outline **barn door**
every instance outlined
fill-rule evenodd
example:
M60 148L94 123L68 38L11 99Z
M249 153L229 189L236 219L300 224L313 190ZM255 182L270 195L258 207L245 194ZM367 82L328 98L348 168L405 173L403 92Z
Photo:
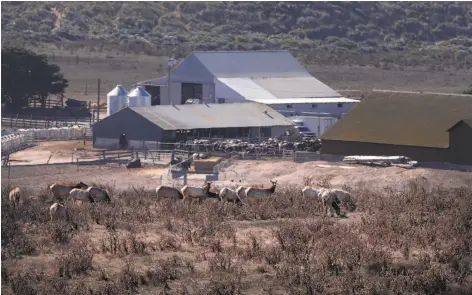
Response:
M202 99L203 89L202 84L198 83L182 83L181 92L181 104L185 103L187 99L196 98Z
M151 105L159 105L161 104L160 97L160 86L155 86L147 85L143 88L151 95Z

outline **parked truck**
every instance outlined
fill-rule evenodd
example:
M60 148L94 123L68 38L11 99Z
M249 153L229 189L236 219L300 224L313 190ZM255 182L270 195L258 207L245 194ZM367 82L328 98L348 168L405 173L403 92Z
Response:
M299 129L301 134L308 134L313 133L312 137L313 136L319 137L333 125L337 122L337 119L332 117L327 117L305 116L294 116L289 119L296 124L296 128Z

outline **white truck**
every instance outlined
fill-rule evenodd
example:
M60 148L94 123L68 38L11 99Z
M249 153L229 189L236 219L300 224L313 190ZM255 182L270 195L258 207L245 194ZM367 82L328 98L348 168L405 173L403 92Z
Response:
M337 118L327 117L305 116L294 116L289 119L297 125L301 135L306 134L314 134L310 136L314 136L319 137L325 132L333 125L337 122ZM301 127L304 131L300 130Z

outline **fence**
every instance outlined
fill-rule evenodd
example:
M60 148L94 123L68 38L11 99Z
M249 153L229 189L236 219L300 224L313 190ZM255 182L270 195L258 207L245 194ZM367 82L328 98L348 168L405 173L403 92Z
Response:
M15 127L20 128L43 128L60 127L76 125L85 126L90 127L91 123L91 117L78 117L74 118L66 117L35 117L31 116L9 115L2 115L1 122L3 126Z
M294 161L297 163L301 163L313 161L318 161L322 158L321 157L319 153L309 152L300 152L298 151L294 153Z
M20 134L13 134L2 136L1 141L1 156L3 157L8 155L14 152L25 148L30 146L32 143L32 139L28 135L23 133L18 133Z
M36 141L41 140L70 140L87 138L91 138L92 134L91 129L86 127L81 127L78 126L74 127L63 127L59 128L39 129L20 129L17 131L21 132Z

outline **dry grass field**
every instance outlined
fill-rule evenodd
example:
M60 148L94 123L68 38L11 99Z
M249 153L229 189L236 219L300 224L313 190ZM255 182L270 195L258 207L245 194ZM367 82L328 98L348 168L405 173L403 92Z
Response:
M134 83L167 75L167 58L143 55L107 53L92 53L84 51L73 53L49 49L43 51L52 63L56 63L69 81L69 87L66 91L66 97L97 101L97 79L101 78L101 98L106 100L106 94L118 84L122 84L128 91ZM365 90L380 89L455 93L459 93L467 88L470 84L470 78L472 74L471 70L450 70L446 69L440 71L423 68L411 68L386 70L372 67L345 66L305 65L313 75L334 89L343 90ZM87 96L85 94L87 84Z
M426 169L374 168L315 162L300 164L284 161L239 161L227 171L227 179L268 186L270 179L278 179L278 187L272 198L245 199L242 207L209 199L202 203L176 200L157 200L154 189L158 184L151 177L162 174L162 170L148 168L129 171L124 168L85 167L53 166L12 167L10 185L2 172L2 294L470 294L472 290L472 201L472 173ZM109 188L112 204L73 204L67 201L71 216L71 222L50 222L48 209L53 201L46 188L55 181L75 183L80 181ZM345 218L322 216L319 202L313 199L302 199L299 188L308 184L342 188L350 191L357 205L356 212L348 212ZM23 188L23 200L19 207L13 208L8 201L8 191L13 184Z

